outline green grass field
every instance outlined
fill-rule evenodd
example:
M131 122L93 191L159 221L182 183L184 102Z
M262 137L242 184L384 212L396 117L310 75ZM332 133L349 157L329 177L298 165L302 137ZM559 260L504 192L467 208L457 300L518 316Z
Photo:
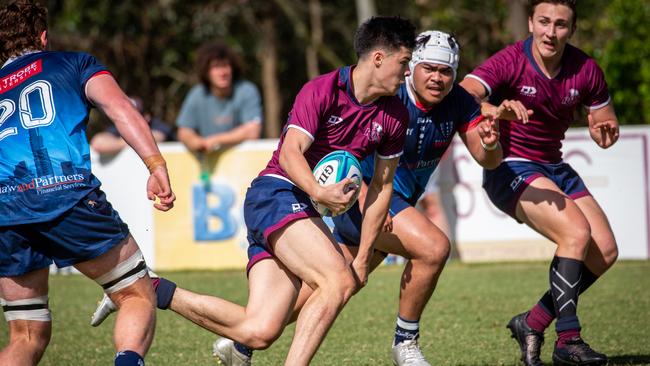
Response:
M530 307L547 286L547 263L518 263L467 265L453 262L448 265L421 322L421 342L425 353L433 365L518 365L518 349L505 327L511 316ZM581 298L579 315L584 328L583 337L596 349L610 355L610 365L650 365L650 262L620 262L600 281ZM401 266L381 267L371 278L369 285L350 302L338 319L313 361L312 365L390 365L390 345L393 333ZM54 334L41 365L110 365L113 357L111 334L114 317L98 328L91 328L88 323L96 301L102 295L97 285L81 276L55 276L50 279L50 305L53 310ZM169 311L159 311L156 337L147 359L147 365L207 365L216 364L211 355L211 344L215 336ZM244 272L206 272L176 272L163 274L186 288L203 293L216 294L239 303L245 303L247 290ZM254 365L281 365L288 348L293 327L289 327L283 336L269 349L255 354ZM549 331L542 355L544 361L550 364L554 333ZM0 343L7 344L6 323L1 322Z

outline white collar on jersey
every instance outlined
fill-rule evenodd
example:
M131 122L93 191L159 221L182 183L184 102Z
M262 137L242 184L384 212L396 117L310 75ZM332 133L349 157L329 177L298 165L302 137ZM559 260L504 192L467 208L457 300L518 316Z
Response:
M17 59L23 56L39 52L43 52L40 50L24 50L18 55L14 57L8 59L2 66L2 68L3 68L11 63Z

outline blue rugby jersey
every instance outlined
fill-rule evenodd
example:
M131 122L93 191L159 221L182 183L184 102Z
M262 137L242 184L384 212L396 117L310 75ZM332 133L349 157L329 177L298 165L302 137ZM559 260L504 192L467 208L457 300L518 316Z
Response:
M71 208L89 192L100 186L100 182L91 172L90 152L86 134L86 126L89 114L90 104L85 95L86 82L97 73L107 73L106 68L93 57L85 53L63 52L32 52L9 61L0 69L0 226L50 221Z
M439 104L428 110L417 104L407 84L412 81L407 77L407 82L401 86L397 95L406 106L409 112L409 121L404 148L404 152L400 159L393 183L394 190L414 204L422 193L430 177L450 143L456 131L466 131L469 127L471 121L480 116L480 107L471 95L458 85L454 86L450 92ZM369 183L374 171L374 155L362 160L362 171L365 181Z

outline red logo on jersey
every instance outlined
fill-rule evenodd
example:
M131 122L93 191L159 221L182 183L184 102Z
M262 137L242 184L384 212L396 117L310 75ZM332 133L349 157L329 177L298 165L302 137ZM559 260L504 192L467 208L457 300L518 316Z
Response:
M0 80L0 94L4 93L14 88L19 85L25 81L29 78L42 72L42 60L40 59L11 74L1 79Z

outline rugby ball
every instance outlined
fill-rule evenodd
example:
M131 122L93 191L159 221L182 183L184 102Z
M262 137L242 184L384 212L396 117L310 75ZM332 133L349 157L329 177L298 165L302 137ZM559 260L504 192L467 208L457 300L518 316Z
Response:
M355 182L345 187L346 193L355 186L360 187L361 183L361 167L359 162L353 155L346 151L342 150L338 150L328 154L317 163L313 170L313 174L318 183L323 186L334 184L348 178L352 178ZM312 202L316 210L323 216L333 216L329 208L319 204L312 199ZM357 200L359 191L358 189L354 199L342 213L348 210Z

